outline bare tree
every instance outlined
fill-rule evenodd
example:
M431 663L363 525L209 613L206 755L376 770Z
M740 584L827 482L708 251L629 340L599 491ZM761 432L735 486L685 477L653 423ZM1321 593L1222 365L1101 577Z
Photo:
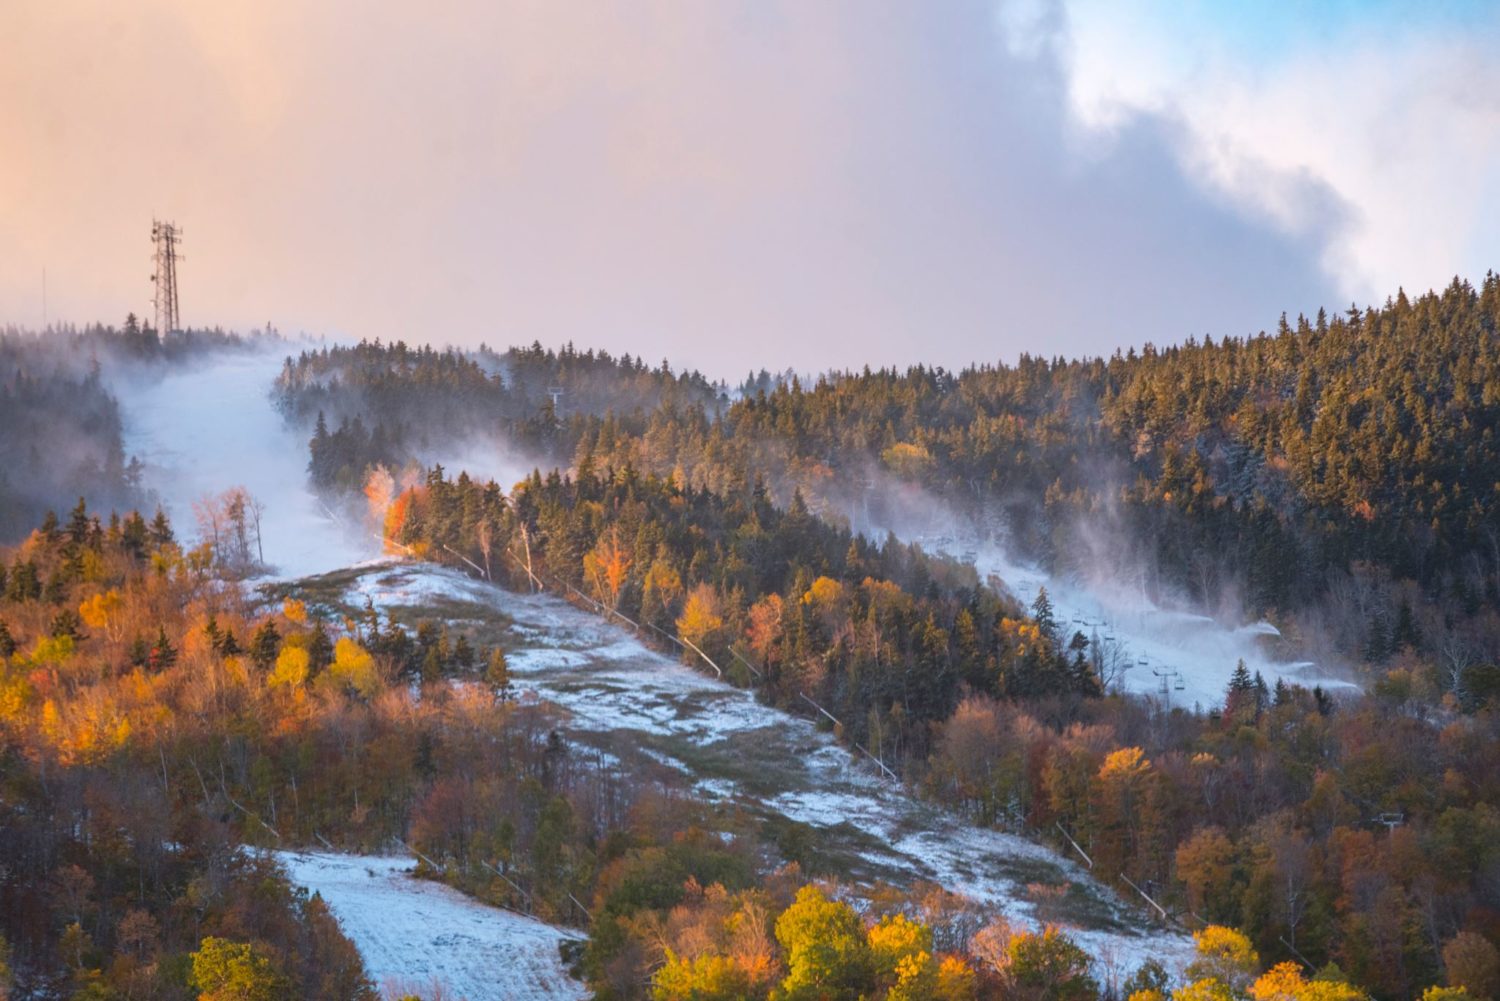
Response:
M1468 669L1474 662L1474 656L1470 646L1459 637L1451 633L1444 638L1441 650L1442 664L1447 688L1461 704L1467 704L1469 697L1465 676Z
M200 533L211 548L214 565L236 574L249 574L264 566L261 524L265 507L242 486L236 486L217 495L208 495L193 503L193 507Z

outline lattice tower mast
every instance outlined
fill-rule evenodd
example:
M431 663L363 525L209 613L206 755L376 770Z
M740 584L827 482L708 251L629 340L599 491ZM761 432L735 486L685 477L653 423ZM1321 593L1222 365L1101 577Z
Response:
M153 304L155 309L155 326L160 337L181 329L176 268L177 261L181 259L177 249L182 239L182 233L174 223L154 220L152 228L152 241L155 247L153 280L154 286Z

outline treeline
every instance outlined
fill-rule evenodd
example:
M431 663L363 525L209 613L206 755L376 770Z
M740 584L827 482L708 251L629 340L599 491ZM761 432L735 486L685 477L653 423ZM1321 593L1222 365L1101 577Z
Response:
M611 412L640 426L643 415L664 405L714 408L725 402L724 390L696 372L674 373L665 362L653 369L641 359L567 347L557 352L536 344L499 353L483 347L474 353L363 341L357 345L304 352L288 361L277 382L278 405L289 420L303 427L315 427L310 467L313 482L323 489L358 491L368 470L378 464L395 470L415 461L429 461L432 450L450 448L476 437L507 442L507 447L544 458L567 461L586 415Z

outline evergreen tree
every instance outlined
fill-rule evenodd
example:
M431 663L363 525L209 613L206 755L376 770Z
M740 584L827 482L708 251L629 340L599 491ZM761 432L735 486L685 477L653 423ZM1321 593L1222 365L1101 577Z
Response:
M150 526L150 537L153 544L158 547L173 543L175 537L169 521L163 509L158 508Z
M158 638L150 649L148 662L153 670L163 670L176 662L177 652L166 632L164 625L159 627Z
M1421 646L1421 636L1419 628L1416 623L1412 608L1407 598L1403 597L1399 606L1396 624L1392 636L1392 646L1396 649L1418 650Z
M1050 639L1055 639L1057 626L1054 615L1053 607L1045 586L1039 588L1038 593L1031 607L1032 617L1043 634Z
M273 622L269 619L256 631L251 641L250 660L263 671L268 671L274 663L280 650L281 638Z

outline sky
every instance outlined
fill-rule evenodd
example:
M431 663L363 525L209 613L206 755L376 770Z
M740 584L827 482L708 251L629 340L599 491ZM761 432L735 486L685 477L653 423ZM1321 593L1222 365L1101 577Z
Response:
M150 220L165 217L184 229L181 308L186 324L469 345L575 342L738 380L747 370L1011 361L1021 353L1074 355L1272 328L1280 314L1375 302L1500 268L1500 6L1450 3L1148 3L1137 0L584 2L302 0L9 0L0 5L0 324L40 325L44 270L49 318L80 323L150 313Z

